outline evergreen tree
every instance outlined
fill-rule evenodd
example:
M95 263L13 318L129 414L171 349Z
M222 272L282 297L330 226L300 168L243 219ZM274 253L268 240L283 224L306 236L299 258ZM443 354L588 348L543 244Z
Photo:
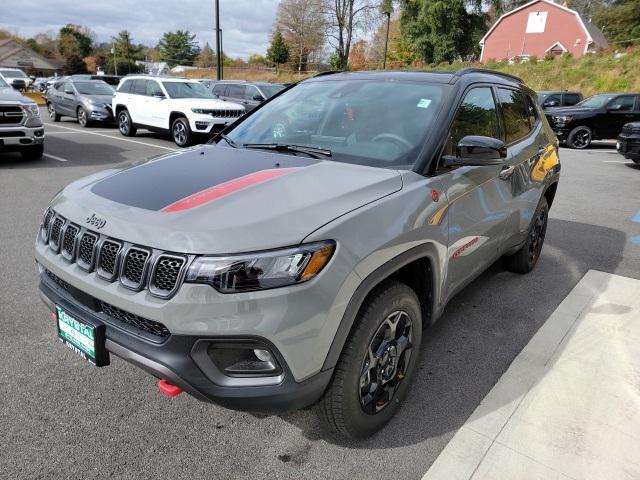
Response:
M176 32L165 32L157 47L160 52L160 56L161 60L167 62L170 66L181 65L193 65L196 58L200 53L200 49L195 40L195 34L192 34L188 31L177 30Z
M267 59L276 65L276 72L278 69L280 64L286 63L289 58L289 48L284 39L280 30L276 30L272 38L271 43L268 49L267 54Z

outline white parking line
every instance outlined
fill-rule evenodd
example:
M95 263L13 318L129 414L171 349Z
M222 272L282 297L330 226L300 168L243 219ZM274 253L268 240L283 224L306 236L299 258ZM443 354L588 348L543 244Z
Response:
M110 135L91 131L87 131L81 130L74 128L51 124L50 123L46 126L51 127L60 128L78 133L89 134L108 138L121 141L133 143L167 150L172 151L178 151L178 149L174 148L167 147L145 142Z
M605 163L614 163L625 164L629 162L617 160L606 160L602 162Z
M67 162L68 160L61 157L56 156L46 153L44 153L43 156L58 161L63 162Z

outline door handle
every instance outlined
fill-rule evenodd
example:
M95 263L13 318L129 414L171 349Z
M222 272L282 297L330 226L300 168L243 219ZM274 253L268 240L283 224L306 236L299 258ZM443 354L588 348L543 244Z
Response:
M504 166L499 174L499 178L503 180L505 180L509 179L514 172L516 167L512 165L513 166Z

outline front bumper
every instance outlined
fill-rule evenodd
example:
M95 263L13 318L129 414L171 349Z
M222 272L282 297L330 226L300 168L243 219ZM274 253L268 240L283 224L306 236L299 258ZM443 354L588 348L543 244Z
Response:
M640 161L640 134L622 134L618 137L617 144L617 151L626 158L632 160L638 164Z
M109 123L116 122L112 112L111 106L100 106L91 104L86 106L87 110L88 118L90 121L109 122Z
M106 322L104 316L76 298L78 293L70 286L59 285L44 273L40 273L40 288L41 298L50 310L54 311L57 304L75 318L93 323L106 324L106 349L111 353L141 368L157 378L164 379L200 400L213 402L230 409L264 413L278 413L300 409L312 404L321 397L332 376L332 370L326 370L312 376L301 382L296 382L283 357L274 345L262 338L235 337L225 336L171 335L161 343L149 341L111 323ZM259 377L232 379L229 383L223 379L216 382L212 378L221 378L215 374L202 358L202 344L210 342L230 342L241 341L257 341L269 347L282 368L277 384L260 384Z
M192 132L204 134L216 133L221 130L227 125L235 121L240 117L230 117L226 118L216 117L206 114L194 114L189 119L190 127Z
M0 128L0 149L13 150L43 143L45 138L45 134L43 126L32 128L21 126L15 126L13 127L4 127Z

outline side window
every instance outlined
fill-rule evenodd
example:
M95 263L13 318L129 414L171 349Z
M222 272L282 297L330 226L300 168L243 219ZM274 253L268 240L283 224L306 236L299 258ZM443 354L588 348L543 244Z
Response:
M580 96L577 94L571 94L567 93L569 94L564 94L564 105L567 106L571 106L575 105L580 102Z
M562 105L560 95L555 94L547 97L544 101L544 106L560 106Z
M501 105L503 116L506 137L504 141L508 144L518 141L527 135L531 131L531 127L523 93L517 90L502 88L498 88L498 100Z
M635 97L633 96L620 96L611 101L606 108L613 110L622 111L631 111L634 109L634 105Z
M500 138L496 105L494 99L491 88L487 87L477 87L469 91L466 95L457 113L452 125L447 154L453 154L457 145L462 138L468 135L474 135L491 137L496 138Z
M56 84L55 85L55 89L60 92L63 92L64 88L63 89L65 82L60 82Z
M73 86L72 86L70 82L65 82L63 83L63 87L62 89L65 94L73 94L74 92Z
M218 84L214 86L213 91L214 94L220 96L224 96L224 93L227 85L225 84Z
M133 83L132 80L125 80L116 91L123 93L128 93L130 92L132 83Z
M246 89L245 85L231 84L229 84L228 87L227 96L232 98L243 99L245 98L245 89Z
M131 93L132 93L140 95L146 95L146 92L147 80L139 79L135 79L137 80L133 80L133 84L131 88Z
M146 95L149 96L159 95L163 95L163 93L159 85L156 81L148 80L150 81L147 81L146 91Z

